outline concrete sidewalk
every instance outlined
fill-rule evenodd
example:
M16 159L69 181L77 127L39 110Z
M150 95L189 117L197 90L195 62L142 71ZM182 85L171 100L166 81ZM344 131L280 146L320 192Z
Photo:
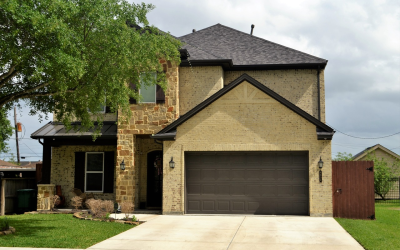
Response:
M145 219L145 215L138 215L140 220L147 220L146 223L99 243L89 248L93 250L114 249L175 249L229 249L233 250L246 249L256 250L261 249L304 249L308 250L317 249L331 250L363 249L363 247L348 234L333 218L325 218L290 216L197 216L190 215L178 216L152 215Z

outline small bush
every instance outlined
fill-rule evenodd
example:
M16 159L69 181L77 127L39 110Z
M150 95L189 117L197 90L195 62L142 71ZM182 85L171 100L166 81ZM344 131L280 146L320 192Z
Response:
M121 212L125 214L125 218L128 219L129 217L129 213L132 213L134 208L134 206L133 202L128 201L124 201L120 204L121 208Z
M102 218L106 217L106 214L109 214L113 212L114 208L114 202L110 200L104 200L89 199L86 203L87 206L90 210L93 216L94 217L98 218Z
M82 203L83 199L82 198L78 196L74 196L71 200L72 207L73 205L75 208L76 209L80 208L81 206L82 208Z
M133 215L132 220L133 222L137 222L138 220L135 215Z
M8 230L10 228L8 218L6 217L5 216L2 220L0 217L0 231Z

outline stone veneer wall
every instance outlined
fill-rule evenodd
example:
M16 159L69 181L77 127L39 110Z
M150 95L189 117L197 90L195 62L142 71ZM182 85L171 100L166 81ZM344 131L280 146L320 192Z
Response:
M249 75L258 81L293 103L318 119L318 105L317 74L317 70L311 69L300 69L294 70L277 70L255 71L226 71L224 75L225 85L230 83L245 73ZM325 123L325 93L324 70L321 70L320 75L320 89L321 111L321 121Z
M117 147L113 146L95 146L73 145L71 146L52 147L51 174L51 183L57 185L61 185L62 193L65 196L67 205L70 205L71 198L75 195L70 191L74 188L75 168L75 152L94 152L115 151ZM100 199L111 200L115 201L115 189L113 193L105 193L107 194L99 193L94 193L96 199ZM119 166L115 168L118 173L119 170ZM85 191L81 190L83 192Z
M332 194L331 141L325 141L317 140L316 126L312 124L297 114L245 81L185 122L177 128L177 136L176 141L164 141L164 167L163 185L163 214L184 214L184 194L184 170L184 152L189 151L309 151L309 194L310 202L309 207L311 216L332 216ZM324 162L323 175L323 182L319 183L318 168L318 162L321 156ZM168 159L174 156L175 168L171 169L168 165ZM240 101L237 96L241 97Z
M138 169L135 165L136 161L134 152L137 152L136 135L146 134L149 135L156 133L179 117L179 67L168 61L160 60L167 78L168 86L165 92L165 104L150 104L148 103L131 105L132 116L128 122L124 121L124 117L120 116L118 122L117 165L124 160L126 167L126 171L117 172L116 179L116 199L118 202L125 201L134 201L138 206L138 184L137 173Z
M179 103L180 111L180 115L183 115L197 105L224 87L224 72L221 66L205 66L203 67L181 67L179 74L179 89L180 99Z
M55 185L53 184L38 184L37 187L38 187L37 202L37 210L50 210L51 208L51 201L50 197L52 197L55 193Z

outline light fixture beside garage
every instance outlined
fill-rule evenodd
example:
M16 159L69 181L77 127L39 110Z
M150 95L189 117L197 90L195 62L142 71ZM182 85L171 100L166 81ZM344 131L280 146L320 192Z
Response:
M121 170L125 170L125 166L124 159L123 160L120 164L120 168Z
M175 166L175 162L173 161L173 157L171 157L171 159L169 163L170 168L174 168Z
M324 162L323 163L321 156L320 159L318 163L319 169L320 169L319 172L319 181L322 182L322 170Z

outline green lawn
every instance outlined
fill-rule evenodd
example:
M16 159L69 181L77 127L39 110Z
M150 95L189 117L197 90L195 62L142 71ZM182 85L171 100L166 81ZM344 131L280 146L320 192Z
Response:
M376 220L357 220L349 219L335 218L341 226L355 238L364 248L369 250L376 249L400 249L400 210L395 210L400 208L400 204L389 204L379 203L375 205Z
M111 222L88 221L76 219L70 214L25 214L23 215L16 215L6 216L9 220L9 225L16 229L16 233L11 235L4 235L0 236L0 247L26 247L49 248L86 248L106 239L132 228L134 226Z

